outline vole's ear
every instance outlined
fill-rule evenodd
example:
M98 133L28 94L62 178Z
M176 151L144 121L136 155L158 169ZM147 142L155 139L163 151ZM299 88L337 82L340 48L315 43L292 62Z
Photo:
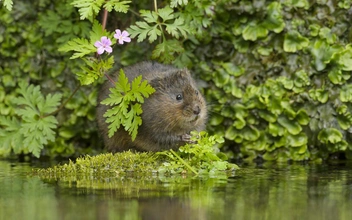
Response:
M162 78L156 77L158 78L155 78L148 83L154 88L157 89L161 89L165 87L164 79Z
M186 69L182 69L178 70L174 72L167 77L167 80L171 82L169 83L173 83L172 84L177 82L181 83L188 80L190 76L190 74L188 70Z
M180 70L174 73L174 77L179 78L186 78L190 76L190 75L189 71L185 68L184 69L180 69Z

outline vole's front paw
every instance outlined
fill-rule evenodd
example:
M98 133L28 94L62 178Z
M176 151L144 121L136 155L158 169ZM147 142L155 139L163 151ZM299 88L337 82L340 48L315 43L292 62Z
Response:
M187 134L185 134L181 136L181 140L187 143L190 143L193 144L198 142L191 140L191 135Z

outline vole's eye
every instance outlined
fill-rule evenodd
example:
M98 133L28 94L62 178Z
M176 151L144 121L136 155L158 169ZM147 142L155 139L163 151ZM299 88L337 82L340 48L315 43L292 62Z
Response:
M199 94L198 90L195 90L195 94L198 95Z
M180 100L184 99L183 98L182 94L177 94L176 96L176 100L180 101Z

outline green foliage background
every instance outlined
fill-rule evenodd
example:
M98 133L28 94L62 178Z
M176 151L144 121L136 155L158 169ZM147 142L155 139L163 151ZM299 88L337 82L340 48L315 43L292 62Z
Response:
M352 157L351 133L352 117L352 86L350 76L352 68L351 25L351 1L297 0L267 1L263 0L249 1L224 0L212 1L159 1L158 14L154 10L152 1L141 1L130 3L130 10L125 13L109 13L108 30L127 29L136 40L116 50L115 63L124 66L152 58L160 61L190 68L198 79L209 104L209 117L208 131L226 137L220 149L236 158L251 161L257 158L280 161L293 160L321 160L340 152L348 158ZM16 1L11 12L4 7L0 7L0 116L3 121L10 116L19 116L15 97L19 97L19 84L24 81L40 86L43 94L61 94L63 103L79 84L74 74L80 71L83 62L69 59L71 54L59 52L58 48L74 38L88 38L92 24L90 20L80 20L84 14L86 19L93 15L88 11L80 11L72 6L70 1L59 1L39 0L34 2ZM101 150L101 143L96 132L95 117L96 96L99 80L88 86L83 86L56 116L58 126L55 139L48 142L41 154L52 156L69 156ZM0 142L0 155L8 155L13 148ZM2 121L0 127L10 129Z

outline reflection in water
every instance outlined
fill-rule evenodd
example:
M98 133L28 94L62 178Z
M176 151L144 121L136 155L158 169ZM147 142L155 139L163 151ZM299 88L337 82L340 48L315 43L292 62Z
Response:
M296 165L274 166L262 168L249 168L243 169L234 177L224 180L189 178L180 178L169 179L156 176L146 178L120 177L105 179L97 179L89 177L61 180L41 180L40 178L26 175L32 168L27 164L13 163L0 161L0 220L5 219L124 219L132 220L143 219L249 219L352 219L352 166L348 164L329 166L325 165L317 166Z

